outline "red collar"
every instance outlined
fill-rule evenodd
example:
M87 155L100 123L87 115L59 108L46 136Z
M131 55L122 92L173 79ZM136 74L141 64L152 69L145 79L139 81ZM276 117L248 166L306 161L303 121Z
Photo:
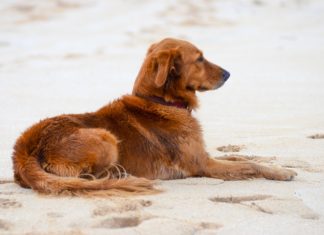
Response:
M176 101L172 102L166 101L161 97L155 96L145 96L137 94L135 95L137 96L150 101L156 103L167 106L171 106L173 107L185 109L191 112L191 110L190 110L187 102L181 101Z

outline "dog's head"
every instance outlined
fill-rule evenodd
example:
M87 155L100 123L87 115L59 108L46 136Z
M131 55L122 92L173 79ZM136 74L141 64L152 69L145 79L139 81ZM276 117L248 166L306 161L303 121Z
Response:
M149 97L158 97L162 98L167 102L185 102L190 110L197 107L197 98L195 92L200 91L214 90L222 86L229 77L231 75L227 71L205 59L202 52L192 44L186 41L168 38L150 46L143 65L136 80L132 94Z

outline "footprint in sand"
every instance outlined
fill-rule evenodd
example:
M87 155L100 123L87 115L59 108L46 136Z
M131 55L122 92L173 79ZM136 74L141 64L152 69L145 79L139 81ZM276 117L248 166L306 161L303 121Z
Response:
M273 197L269 195L250 195L248 196L240 196L232 197L234 196L226 197L218 197L210 198L211 201L215 202L232 203L239 203L243 202L250 201L264 200Z
M63 214L55 212L48 212L47 215L49 218L59 218L63 217Z
M16 208L22 207L22 204L19 202L18 202L15 200L4 198L0 198L0 209Z
M93 227L100 228L113 228L111 229L120 228L135 227L142 223L145 219L146 220L153 218L154 217L148 216L127 216L125 217L114 217L103 220L98 224L95 226Z
M221 203L225 203L238 204L263 213L270 214L289 214L298 215L304 219L310 219L315 220L319 219L319 215L306 206L301 200L293 198L282 199L280 198L276 198L270 195L250 195L246 196L240 196L218 197L210 198L211 201Z
M219 197L211 198L210 200L214 202L230 203L235 204L239 204L245 206L247 206L260 212L266 213L269 214L273 214L273 212L271 210L265 209L256 204L254 201L258 201L267 199L273 197L269 195L250 195L248 196L243 196L231 197L233 196L227 197ZM247 205L242 203L247 202L251 202L252 200L252 203Z
M150 215L143 215L143 213L137 213L144 208L152 205L152 202L149 200L118 200L114 202L114 204L107 205L102 205L97 208L93 211L93 217L104 216L112 216L105 219L93 227L100 228L118 228L135 227L142 223L144 220L148 220L154 217ZM121 213L124 213L125 216L120 216Z
M93 211L93 216L104 216L108 214L115 213L120 213L133 211L137 211L145 207L148 207L152 205L152 202L148 200L135 200L131 201L119 201L114 205L106 205L100 206Z
M10 223L5 221L1 219L0 220L0 231L3 230L8 231L10 229L11 225Z
M221 225L216 223L204 222L200 222L202 223L198 224L198 227L202 230L208 229L209 230L213 230L218 229L223 226Z
M175 234L173 233L180 234L215 234L215 230L216 230L224 226L222 224L208 221L200 221L180 219L175 218L157 217L150 217L144 221L142 220L143 223L138 224L141 226L141 231L144 234L152 234L152 228L161 228L162 230L157 232L159 234ZM180 230L181 232L176 233Z
M243 145L230 145L229 143L229 145L217 147L217 150L223 152L239 152L244 149L245 149L245 146Z
M313 134L315 135L308 136L308 138L315 139L324 139L324 134Z
M319 165L311 164L308 162L300 160L294 159L281 159L280 162L280 164L282 167L296 169L300 169L307 172L318 173L322 172L324 171L324 167L323 165Z
M13 183L13 181L9 180L0 180L0 184L4 184Z

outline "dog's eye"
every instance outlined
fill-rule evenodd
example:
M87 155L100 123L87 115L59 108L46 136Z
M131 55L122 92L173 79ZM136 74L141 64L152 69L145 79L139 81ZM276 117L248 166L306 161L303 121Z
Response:
M202 56L198 57L197 62L203 62L204 61L204 57L201 55Z

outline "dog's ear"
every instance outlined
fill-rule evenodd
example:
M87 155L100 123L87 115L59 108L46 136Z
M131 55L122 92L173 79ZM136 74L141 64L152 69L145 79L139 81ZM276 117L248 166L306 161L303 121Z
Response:
M146 55L148 55L156 48L157 44L158 43L155 43L151 45L147 51Z
M156 64L154 66L157 70L155 78L155 83L157 87L162 87L165 83L167 79L170 74L178 74L179 72L179 67L180 53L178 49L169 49L171 50L167 50L159 51L155 60Z

